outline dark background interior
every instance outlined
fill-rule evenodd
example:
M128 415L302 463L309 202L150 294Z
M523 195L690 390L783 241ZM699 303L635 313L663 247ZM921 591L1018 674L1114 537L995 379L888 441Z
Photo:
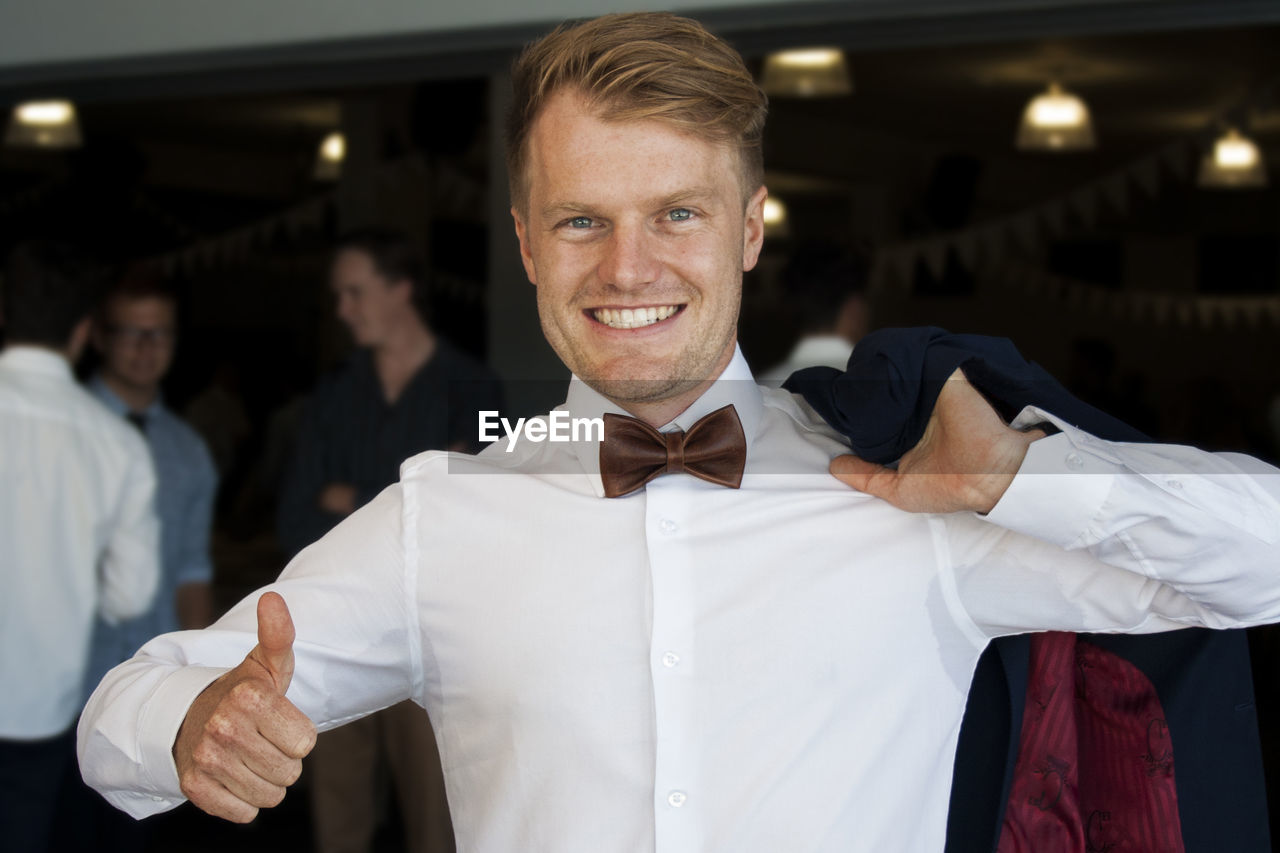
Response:
M789 235L769 238L761 264L746 280L740 340L757 370L785 356L795 336L777 271L800 242L821 237L865 252L872 266L870 299L876 326L929 324L1008 337L1075 389L1165 440L1280 457L1268 409L1280 392L1280 25L1201 22L1145 29L1140 19L1113 26L1042 22L1032 34L977 24L950 38L935 26L885 28L725 26L757 70L767 49L824 42L844 47L856 82L853 95L827 99L773 99L766 141L767 183L790 209ZM527 288L491 259L515 252L504 210L505 176L494 158L492 108L510 50L488 50L447 63L411 56L347 67L338 62L282 73L212 70L185 75L69 76L51 93L77 96L86 145L72 153L0 149L0 253L27 237L73 238L121 265L148 258L172 274L182 296L182 339L167 394L178 410L221 375L242 398L252 428L223 475L216 554L220 600L228 604L280 571L270 520L276 470L268 424L340 358L347 344L332 314L324 278L328 244L344 226L364 218L398 222L424 242L437 275L431 301L436 329L483 358L493 355L508 332L493 304L499 289ZM1055 77L1087 99L1099 137L1096 151L1064 154L1020 153L1012 142L1024 103ZM187 808L161 818L156 850L190 845L192 822L209 850L248 845L305 847L305 797L294 791L284 807L246 830L200 819ZM1195 163L1228 121L1251 135L1273 167L1271 188L1206 191L1195 186ZM346 128L355 155L338 185L311 177L316 148L327 132ZM939 265L928 261L928 241L965 240L983 234L972 259L950 250ZM1138 165L1175 149L1184 155L1159 160L1153 192L1142 189ZM40 90L34 83L0 83L0 107ZM1253 300L1248 311L1206 311L1205 299ZM1136 312L1124 308L1139 296L1168 310ZM1274 729L1276 696L1263 694L1264 722ZM1096 182L1118 175L1125 191L1098 193Z

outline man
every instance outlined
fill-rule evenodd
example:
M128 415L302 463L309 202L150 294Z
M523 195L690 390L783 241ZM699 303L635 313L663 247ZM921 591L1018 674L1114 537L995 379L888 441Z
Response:
M100 305L93 329L93 342L102 362L87 386L109 408L137 428L147 441L157 475L157 513L160 523L162 577L153 605L145 614L114 626L100 620L96 628L86 694L92 691L106 671L134 653L147 639L177 630L205 628L213 619L209 541L217 479L211 456L200 435L166 406L160 386L172 366L177 338L177 307L175 293L148 271L138 270L115 286Z
M92 342L102 361L87 388L110 410L133 425L146 439L157 476L156 510L160 526L160 581L151 607L137 617L113 624L99 617L94 628L83 696L86 700L108 670L129 657L150 638L174 631L203 628L213 620L209 542L217 478L212 459L200 435L165 405L160 386L172 365L177 335L177 297L153 271L140 267L130 272L113 287L100 304L94 319ZM58 838L64 846L91 847L100 851L133 851L145 846L147 825L128 820L85 787L77 774L68 780L67 803L74 811L65 814Z
M815 243L800 247L788 261L781 274L781 282L787 305L796 318L800 336L785 360L759 374L756 379L762 384L778 388L795 371L808 367L825 366L844 370L855 345L870 329L869 306L865 297L865 262L837 246L825 243Z
M283 797L314 732L412 695L435 719L460 850L682 850L777 851L942 849L952 754L973 666L989 637L1039 628L1150 630L1189 623L1240 624L1280 618L1280 585L1272 578L1280 513L1274 479L1241 473L1274 469L1179 448L1132 449L1097 441L1061 422L1056 436L1009 427L960 376L945 386L924 439L893 472L841 454L846 447L791 395L755 386L735 343L742 273L756 262L763 235L760 141L765 101L737 54L693 23L664 14L611 16L560 30L528 49L515 68L516 108L508 133L515 224L546 336L575 375L563 412L609 423L610 435L496 447L475 459L427 453L405 464L400 481L294 561L267 595L245 602L206 633L157 641L98 689L82 728L82 767L116 804L142 815L190 798L211 812L242 821ZM637 475L622 457L651 455L640 436L656 427L661 464ZM1193 539L1199 552L1194 570L1180 559Z
M498 381L492 373L432 331L420 307L425 301L426 263L409 236L391 229L375 228L352 232L338 241L329 278L339 318L348 328L359 349L343 368L323 382L303 414L292 466L283 483L279 515L280 542L292 556L396 481L401 461L429 449L475 450L477 410L499 409ZM453 848L453 836L435 742L426 713L411 702L403 702L322 737L309 763L316 848L321 853L365 853L372 850L379 814L377 797L380 768L389 768L402 815L407 849L416 853L442 853Z
M7 346L0 354L0 612L0 785L0 834L6 850L42 852L50 832L56 793L74 752L71 725L80 709L94 614L112 623L139 615L150 604L158 576L156 522L153 509L155 477L145 445L133 429L116 418L75 383L71 368L88 339L96 273L68 246L31 244L14 249L4 274Z

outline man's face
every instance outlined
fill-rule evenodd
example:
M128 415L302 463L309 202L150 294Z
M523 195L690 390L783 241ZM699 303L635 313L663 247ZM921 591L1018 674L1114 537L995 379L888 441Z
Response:
M535 285L542 331L567 367L602 393L619 402L656 402L670 399L718 376L733 356L743 271L754 267L762 244L764 187L759 188L744 205L737 152L653 120L605 122L575 92L554 95L536 121L528 140L527 209L513 211L526 274Z
M379 273L372 259L366 252L356 249L347 249L338 253L331 268L330 285L337 301L336 313L338 317L350 330L357 344L364 347L376 347L386 343L390 331L406 311L412 311L412 286L406 281L390 282Z
M356 248L344 248L334 259L329 275L329 285L338 301L338 319L345 323L359 347L378 347L387 343L390 331L403 317L405 311L413 311L413 288L409 282L390 282L380 274L369 254Z
M95 328L94 341L103 358L102 372L108 379L141 392L150 393L155 391L172 364L176 336L175 309L172 301L159 297L145 297L137 299L116 296L106 306L101 326Z

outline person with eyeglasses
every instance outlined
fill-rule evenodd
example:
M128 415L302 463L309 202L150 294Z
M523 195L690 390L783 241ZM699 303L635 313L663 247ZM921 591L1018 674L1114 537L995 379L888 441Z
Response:
M95 312L91 340L100 362L86 384L89 391L110 410L131 424L146 441L157 474L156 511L160 526L160 580L150 608L133 618L114 623L98 618L94 627L82 694L85 701L105 674L153 637L173 631L203 628L213 621L212 566L209 544L218 479L211 455L198 432L166 406L161 387L173 364L177 338L177 297L158 272L142 265L130 270L110 287ZM138 850L145 846L150 824L134 822L107 805L75 775L65 781L63 814L54 839L64 847L110 851Z

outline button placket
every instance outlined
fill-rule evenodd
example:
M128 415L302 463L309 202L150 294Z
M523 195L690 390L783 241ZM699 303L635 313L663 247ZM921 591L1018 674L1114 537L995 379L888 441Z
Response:
M647 485L646 524L653 597L650 661L654 700L655 749L654 764L654 817L658 850L696 850L696 820L691 808L698 753L694 685L694 624L696 615L697 571L688 541L695 495L676 476L654 480Z

